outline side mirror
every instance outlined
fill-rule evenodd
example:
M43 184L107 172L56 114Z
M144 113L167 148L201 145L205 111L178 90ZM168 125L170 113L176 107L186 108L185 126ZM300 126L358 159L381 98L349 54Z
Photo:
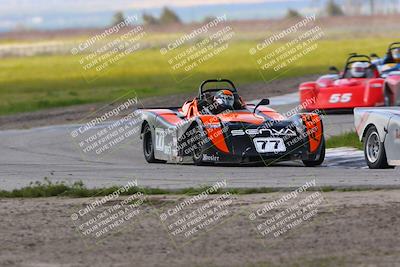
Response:
M330 66L332 67L329 67L329 71L336 72L334 73L339 73L340 72L337 67L333 66Z
M262 99L255 107L253 111L254 114L255 112L259 106L264 105L268 105L270 104L270 100L268 99Z
M370 53L370 57L379 58L379 57L376 53L372 53L371 55Z

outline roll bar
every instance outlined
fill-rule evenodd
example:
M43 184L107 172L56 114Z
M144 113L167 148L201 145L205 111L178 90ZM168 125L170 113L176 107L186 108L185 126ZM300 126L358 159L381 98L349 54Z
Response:
M391 43L389 46L388 51L390 51L396 48L400 48L400 42L393 42L395 43Z
M369 56L355 53L351 53L350 55L349 53L349 57L346 62L346 66L352 63L359 62L366 62L371 63L371 58ZM353 60L356 58L357 58L357 60Z
M201 99L204 92L211 91L218 91L221 89L212 89L204 90L204 86L209 83L225 83L229 84L231 88L227 89L230 91L234 93L235 94L237 94L237 90L234 84L231 80L227 79L209 79L202 82L199 87L199 99Z

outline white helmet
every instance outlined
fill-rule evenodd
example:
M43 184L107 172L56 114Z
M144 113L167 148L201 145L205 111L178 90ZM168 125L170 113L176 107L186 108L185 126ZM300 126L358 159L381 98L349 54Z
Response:
M366 74L367 69L369 66L370 65L366 62L356 62L352 64L350 71L353 78L360 78L365 76Z
M399 62L400 60L400 48L396 48L392 50L392 56L395 62Z

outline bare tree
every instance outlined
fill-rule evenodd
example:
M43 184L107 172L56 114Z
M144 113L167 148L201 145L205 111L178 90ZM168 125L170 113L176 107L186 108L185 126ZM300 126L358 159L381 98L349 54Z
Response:
M374 15L375 13L375 0L369 0L370 12L371 15Z
M398 13L399 3L399 1L397 0L391 0L391 4L389 8L392 10L392 13Z
M181 23L181 21L179 17L173 10L168 8L169 7L164 7L161 14L160 19L159 18L160 23L165 24L177 23Z
M154 25L159 23L158 19L151 15L152 14L143 13L142 17L144 25L145 24L150 25Z
M380 13L397 13L399 9L399 0L380 0L379 2L375 0L344 0L344 9L345 13L353 15L369 14L372 15Z
M347 14L352 15L361 15L362 11L363 4L363 0L346 0L344 3L345 10Z
M326 14L329 16L340 16L344 15L344 13L341 7L333 0L329 0L326 5Z
M300 18L303 16L296 10L292 9L288 9L286 14L285 18L289 19L293 19Z
M112 21L112 25L116 25L120 23L125 21L125 17L123 13L124 12L119 11L117 12L113 15Z

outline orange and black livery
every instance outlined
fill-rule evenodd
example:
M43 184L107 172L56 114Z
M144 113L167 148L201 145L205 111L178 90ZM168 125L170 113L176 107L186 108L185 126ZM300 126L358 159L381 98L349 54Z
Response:
M233 82L226 79L214 79L202 82L199 87L199 94L193 99L185 102L181 107L151 108L141 110L143 122L141 128L141 137L143 141L143 151L145 159L150 163L160 163L171 162L180 163L193 162L197 165L224 164L230 163L235 164L292 160L302 160L306 166L317 166L323 162L325 155L325 143L323 135L323 126L320 116L315 113L296 114L288 119L274 110L268 107L269 99L262 99L257 104L245 103L239 95Z

